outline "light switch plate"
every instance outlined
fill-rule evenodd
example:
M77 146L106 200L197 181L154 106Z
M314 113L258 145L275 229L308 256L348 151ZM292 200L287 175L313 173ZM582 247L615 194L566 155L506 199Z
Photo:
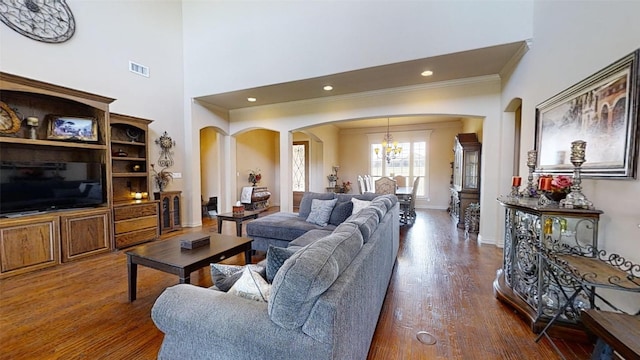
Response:
M176 179L182 178L182 173L178 172L174 172L173 174L173 178Z

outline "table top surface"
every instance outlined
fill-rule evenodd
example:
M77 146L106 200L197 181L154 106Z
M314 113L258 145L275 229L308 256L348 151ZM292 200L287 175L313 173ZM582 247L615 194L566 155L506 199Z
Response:
M170 239L157 241L134 247L126 252L127 256L138 257L179 267L185 267L197 262L220 254L235 248L250 244L253 240L248 238L212 233L189 233ZM193 249L183 249L180 245L180 240L198 240L206 237L210 237L210 244Z
M611 345L617 351L621 352L624 357L632 358L640 353L640 342L637 341L640 336L640 316L590 309L582 311L581 318L586 327Z
M398 187L396 190L395 194L398 195L411 195L413 190L413 187L411 186L405 186L403 187Z
M231 212L226 213L218 214L216 216L221 218L238 219L247 219L255 217L261 212L259 211L250 211L246 210L241 214L235 214Z

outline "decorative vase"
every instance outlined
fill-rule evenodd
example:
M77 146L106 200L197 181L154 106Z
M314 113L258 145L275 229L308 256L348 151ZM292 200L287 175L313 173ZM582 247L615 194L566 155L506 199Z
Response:
M557 202L566 198L567 194L566 192L562 191L551 191L553 192L548 192L547 195L549 198Z

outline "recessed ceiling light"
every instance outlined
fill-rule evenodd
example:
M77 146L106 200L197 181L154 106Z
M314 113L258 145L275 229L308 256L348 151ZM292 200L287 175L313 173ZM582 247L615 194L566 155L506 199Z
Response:
M326 85L322 88L326 91L329 91L333 90L333 86L329 85Z
M253 97L249 97L248 96L247 101L252 102L256 102L257 100L257 99Z
M426 77L431 76L433 75L433 71L429 70L426 70L421 73L422 76Z

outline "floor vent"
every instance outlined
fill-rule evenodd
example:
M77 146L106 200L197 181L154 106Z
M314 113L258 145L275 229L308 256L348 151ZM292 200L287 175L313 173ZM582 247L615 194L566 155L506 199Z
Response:
M129 62L129 70L132 72L142 76L149 77L149 67L130 61Z
M437 341L435 337L429 333L425 331L419 331L416 336L418 340L419 341L424 344L428 345L432 345L436 344Z

